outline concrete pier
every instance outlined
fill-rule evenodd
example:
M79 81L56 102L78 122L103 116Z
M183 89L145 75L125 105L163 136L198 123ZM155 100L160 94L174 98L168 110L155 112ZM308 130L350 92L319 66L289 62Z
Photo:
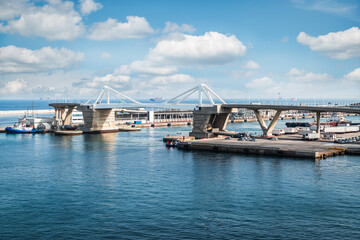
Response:
M360 154L360 144L353 143L353 144L340 145L329 141L302 141L300 136L291 136L293 137L285 136L276 141L272 141L268 139L260 138L255 141L238 141L237 137L228 140L223 138L203 139L182 142L178 144L179 149L192 150L201 150L221 152L228 152L246 154L269 156L277 156L297 158L319 159L346 154Z

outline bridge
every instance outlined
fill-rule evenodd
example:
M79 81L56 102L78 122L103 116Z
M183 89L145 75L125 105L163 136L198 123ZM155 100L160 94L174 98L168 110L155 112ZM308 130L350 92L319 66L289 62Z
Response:
M154 121L154 109L183 110L193 110L193 129L190 135L199 138L208 138L213 137L220 131L225 131L230 113L236 113L241 109L248 109L254 111L258 121L265 136L271 136L274 128L282 112L290 110L300 110L312 112L316 112L317 128L317 132L320 132L320 117L322 112L335 112L360 114L360 108L356 108L332 106L303 106L281 105L245 104L228 104L204 83L190 89L163 103L143 103L133 99L107 86L102 89L85 103L51 103L49 105L55 108L55 115L57 122L61 125L65 125L69 124L74 108L83 113L84 123L83 132L95 133L112 132L119 130L115 123L115 117L117 112L142 112L147 113L148 122ZM276 113L269 125L266 124L259 110L274 110ZM182 102L196 92L198 96L198 102L195 104L187 104ZM115 97L117 102L110 102ZM204 103L204 97L208 99Z

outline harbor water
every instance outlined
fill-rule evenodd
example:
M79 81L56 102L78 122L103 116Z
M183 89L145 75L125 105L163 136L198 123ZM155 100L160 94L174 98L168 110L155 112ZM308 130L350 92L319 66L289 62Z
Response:
M209 152L181 151L175 148L167 149L161 139L167 135L186 135L192 126L182 127L148 128L138 132L125 132L97 135L57 136L52 134L22 135L0 134L0 239L208 239L360 239L360 158L356 156L339 156L316 162L309 160L280 158ZM238 124L229 124L230 129L245 130L257 130L257 122Z

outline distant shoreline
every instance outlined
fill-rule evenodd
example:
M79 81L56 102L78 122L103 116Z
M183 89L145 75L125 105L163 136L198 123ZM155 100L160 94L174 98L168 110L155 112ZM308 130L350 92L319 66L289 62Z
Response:
M53 109L43 109L41 110L12 110L0 111L0 116L4 116L25 115L26 111L27 112L30 114L34 113L35 114L50 114L55 113L55 110Z

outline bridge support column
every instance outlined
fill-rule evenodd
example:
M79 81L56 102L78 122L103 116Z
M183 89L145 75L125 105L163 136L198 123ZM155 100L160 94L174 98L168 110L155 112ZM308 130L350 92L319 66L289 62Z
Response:
M72 118L72 114L74 107L69 107L67 111L65 111L65 108L63 112L62 110L62 115L61 117L62 121L62 125L70 125Z
M319 134L320 134L320 122L321 112L316 112L316 116L317 128L316 132Z
M54 107L55 109L55 117L57 125L58 126L62 125L60 126L68 125L71 123L72 117L72 113L75 107L76 106L63 106L61 107Z
M260 125L263 132L264 136L272 136L272 133L275 126L280 116L281 112L280 110L277 111L271 122L269 126L267 126L260 113L259 110L254 110L254 112Z
M193 129L189 135L194 137L198 139L201 138L210 138L215 136L215 132L224 131L226 128L229 115L231 112L230 108L225 109L220 106L222 105L216 105L211 107L199 107L199 109L194 111L193 122Z
M82 111L83 114L84 124L82 131L86 133L98 133L115 132L119 131L118 128L115 123L115 110L113 109L91 109L90 106L82 106L78 107L78 111Z

